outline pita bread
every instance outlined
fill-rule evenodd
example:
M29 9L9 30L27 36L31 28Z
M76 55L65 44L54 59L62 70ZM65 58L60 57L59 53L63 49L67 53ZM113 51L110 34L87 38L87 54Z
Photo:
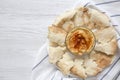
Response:
M105 14L96 9L89 8L83 7L78 7L74 9L66 12L59 16L52 25L52 26L49 27L48 40L49 38L49 59L50 63L51 63L57 66L57 67L64 75L68 75L72 74L78 77L82 78L86 78L90 76L95 76L102 71L111 64L115 55L117 48L117 46L116 33L114 29L111 25L109 17ZM66 35L76 27L80 27L89 28L94 34L96 40L94 41L96 42L95 46L90 53L91 54L86 54L79 56L77 56L71 53L68 49L65 42L66 40Z
M98 67L102 68L102 69L110 65L112 61L114 56L107 55L101 52L93 51L90 55L91 60L92 59L97 63Z
M58 68L62 71L64 75L66 75L70 74L70 70L73 66L74 64L73 59L70 54L71 53L66 52L63 56L63 58L58 61L57 64Z
M78 76L82 78L86 78L87 77L85 69L83 65L84 61L82 58L76 58L74 62L74 66L72 67L71 71L73 74Z
M110 27L106 28L102 30L96 30L98 31L94 32L96 37L96 40L101 43L105 43L111 41L113 39L111 38L116 38L116 33L114 29L112 28L114 27ZM108 32L109 32L109 33L108 34ZM102 36L102 34L103 34L103 35Z
M63 23L66 21L68 21L72 19L76 13L76 10L69 10L71 11L67 11L62 14L56 18L55 22L52 24L58 27L62 27Z
M62 28L67 32L68 32L75 27L73 22L71 21L67 21L63 24Z
M54 26L50 26L49 28L49 32L48 37L51 42L54 42L61 46L64 46L65 44L65 38L67 33L62 29Z
M116 53L117 47L117 43L116 39L112 39L110 42L102 43L99 44L99 43L96 44L95 49L97 51L103 52L104 53L108 55L114 55Z
M100 69L95 61L92 60L94 59L86 59L84 63L85 69L85 73L86 71L87 76L91 76L95 75L93 76L97 75L97 73L101 71L101 67Z
M101 12L94 9L89 8L88 14L90 14L90 21L94 22L99 30L100 29L101 29L111 26L110 23L110 18L109 20L108 16Z
M49 47L49 62L53 64L55 64L58 60L62 58L62 57L65 52L66 48L65 47L61 47L57 46L59 47Z

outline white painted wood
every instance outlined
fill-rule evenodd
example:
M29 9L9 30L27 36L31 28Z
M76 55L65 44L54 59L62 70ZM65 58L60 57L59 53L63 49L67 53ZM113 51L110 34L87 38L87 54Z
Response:
M57 15L71 8L76 1L77 0L0 0L0 80L30 80L31 72L31 71L35 57L39 48L43 45L46 40L47 34L47 28L53 21Z
M43 45L46 40L47 34L47 27L52 23L56 16L72 6L76 1L74 0L0 0L0 80L30 80L31 72L31 71L35 57L39 48Z

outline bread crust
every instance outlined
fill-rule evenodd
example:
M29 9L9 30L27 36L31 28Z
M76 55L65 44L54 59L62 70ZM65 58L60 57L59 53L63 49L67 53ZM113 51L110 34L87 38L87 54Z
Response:
M50 43L49 48L49 62L57 66L58 69L65 75L73 74L74 75L81 78L86 78L90 76L95 76L111 64L115 55L116 55L117 47L116 33L114 29L111 25L109 17L105 14L95 9L83 7L79 7L72 10L68 11L64 13L56 19L54 23L47 29L49 29L48 38ZM81 56L72 55L67 48L66 43L65 45L66 36L68 33L76 27L84 27L88 28L94 33L96 40L95 39L96 44L94 48L90 54L86 54Z

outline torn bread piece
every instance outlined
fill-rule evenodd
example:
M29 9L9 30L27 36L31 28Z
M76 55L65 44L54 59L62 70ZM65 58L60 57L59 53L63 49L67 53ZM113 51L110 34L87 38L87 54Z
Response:
M76 13L76 10L69 10L71 11L67 11L62 14L56 18L55 22L52 24L58 27L62 27L62 26L66 20L67 21L68 21L72 19Z
M113 27L110 27L106 28L102 30L98 30L95 32L94 33L97 41L101 43L108 42L112 40L112 38L116 38L116 33Z
M72 56L69 52L66 52L63 56L63 58L58 61L57 64L58 67L63 74L66 75L70 74L70 70L73 66L74 64Z
M98 74L98 72L102 71L101 70L101 67L100 69L95 61L92 60L94 59L86 59L84 63L85 69L85 73L86 71L87 76L94 76Z
M78 8L76 8L77 11L75 16L74 19L74 23L76 27L81 27L87 25L89 22L89 17L90 17L87 11L88 11L88 8L82 7Z
M83 26L84 25L83 16L83 11L77 11L77 12L74 18L74 23L76 27Z
M65 38L67 33L63 30L60 28L54 26L50 26L49 29L48 37L51 42L54 42L61 46L64 46L65 44Z
M85 25L88 26L90 22L90 15L88 14L88 10L87 12L84 12L83 16L83 20Z
M74 64L74 65L71 70L71 71L73 74L78 76L82 78L85 78L89 76L94 76L98 74L102 69L99 67L98 68L98 64L92 59L90 59L88 55L86 55L82 56L80 59L80 57L75 59Z
M59 45L57 43L49 41L49 46L53 47L57 47Z
M66 47L59 47L61 46L55 47L51 47L50 45L49 50L49 62L53 64L56 64L57 61L61 59L64 53L65 53Z
M80 58L76 58L74 62L74 65L71 70L72 74L79 76L77 77L86 78L87 77L85 69L83 65L84 63L84 59Z
M69 20L70 21L66 21L62 26L63 29L67 32L68 32L75 27L73 22Z
M88 14L90 14L90 21L94 22L95 23L96 23L98 29L102 29L107 27L111 25L110 22L110 20L107 15L97 10L91 8L87 8L90 10L88 10Z
M114 37L110 42L102 43L96 43L95 50L98 51L102 52L108 55L114 55L116 53L117 49L117 41Z
M97 63L98 67L100 67L102 69L110 65L114 57L115 56L110 56L105 54L105 53L100 52L92 51L90 55L91 60L92 59Z

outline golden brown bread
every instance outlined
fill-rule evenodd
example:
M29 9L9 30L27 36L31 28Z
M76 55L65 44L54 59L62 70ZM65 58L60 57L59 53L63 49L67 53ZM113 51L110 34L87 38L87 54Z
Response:
M66 21L62 26L63 29L67 32L68 32L75 27L73 22L69 20L70 21Z
M50 41L54 42L61 46L64 46L65 44L65 38L67 33L62 29L54 26L50 26L49 29L48 37Z
M92 58L90 59L86 59L84 63L85 69L87 76L93 76L94 74L94 76L98 74L98 71L99 73L102 69L98 67L98 65Z
M84 60L81 58L76 58L74 62L74 65L71 69L72 74L76 75L82 78L86 78L87 77L84 66L83 65Z
M104 68L109 65L110 65L114 56L107 55L101 52L94 51L90 54L90 58L94 60L98 65L98 67L103 68Z
M70 74L70 70L74 64L73 59L71 56L72 55L68 52L67 52L63 55L62 59L60 59L57 63L58 68L62 71L64 75L66 75Z
M57 18L53 24L49 28L48 38L50 43L49 44L49 61L53 64L55 64L60 71L65 75L73 74L74 75L81 78L86 78L90 76L95 76L111 64L115 55L117 48L117 46L116 33L114 29L111 25L110 20L107 15L103 13L98 10L90 8L82 7L78 7L73 10L69 11L66 12ZM76 28L79 27L89 28L94 34L96 40L93 40L97 43L96 44L92 52L89 52L89 54L87 54L80 56L73 55L70 53L73 53L72 51L70 52L69 51L66 44L65 43L67 37L66 37L69 33L70 32ZM73 42L75 43L70 43L72 46L75 45L76 41ZM73 33L70 34L73 35ZM82 45L78 46L81 47L81 46ZM83 32L82 35L84 34ZM88 34L90 34L89 32Z
M109 20L108 16L101 12L94 9L89 8L88 14L90 15L90 21L96 24L96 28L99 29L101 29L111 26L110 22L110 18Z
M98 64L91 58L88 57L90 56L85 55L80 58L80 57L75 58L74 65L71 70L71 71L73 74L78 76L82 78L87 78L85 77L90 76L97 75L99 71L100 72L102 70L99 66L98 68Z
M98 30L94 32L95 36L96 36L96 40L101 43L104 43L109 42L114 38L116 38L116 33L113 27L109 27L107 28L106 28L102 30ZM103 34L103 35L102 36L102 34Z
M56 18L55 22L52 24L58 27L63 27L61 26L65 23L64 22L74 19L73 18L76 13L76 10L72 9L74 10L67 11L62 14Z
M57 46L59 47L49 47L49 59L50 63L55 64L56 64L57 61L62 58L62 57L65 52L66 48L65 47L61 47Z
M115 55L117 48L117 40L113 38L111 41L104 43L106 42L102 43L96 43L95 50L98 51L102 52L108 55Z

